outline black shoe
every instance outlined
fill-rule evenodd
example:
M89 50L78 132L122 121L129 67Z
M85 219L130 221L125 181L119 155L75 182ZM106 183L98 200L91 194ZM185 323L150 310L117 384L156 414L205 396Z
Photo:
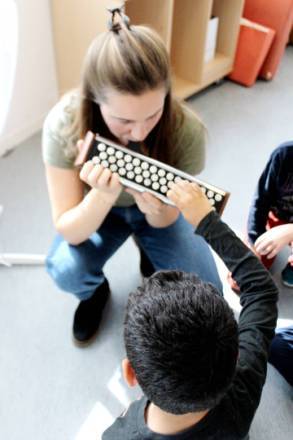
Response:
M140 270L143 277L150 277L154 272L155 274L155 269L151 261L146 254L140 245L140 244L135 235L133 234L134 243L135 243L138 248L140 255Z
M105 278L105 281L96 289L94 293L89 299L81 301L78 306L75 312L73 324L73 332L74 342L78 345L88 345L92 340L96 334L98 330L99 325L101 321L103 310L108 299L110 294L110 291L108 282Z
M140 270L143 277L150 277L155 271L155 269L152 263L144 251L139 245L140 259Z

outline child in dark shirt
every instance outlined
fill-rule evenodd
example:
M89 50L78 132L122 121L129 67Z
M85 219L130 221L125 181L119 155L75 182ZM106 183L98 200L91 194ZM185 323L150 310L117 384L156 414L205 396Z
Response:
M276 332L276 334L272 342L270 349L269 361L280 373L291 386L293 386L293 325L285 328L279 328Z
M129 385L139 384L145 396L131 405L125 414L120 417L103 433L102 440L124 440L210 439L233 440L246 438L255 412L260 400L262 388L265 381L268 350L274 331L277 315L277 290L269 274L259 260L221 220L197 185L181 181L168 192L168 196L180 210L187 221L196 228L195 233L204 238L220 256L231 271L241 289L241 300L242 309L238 326L232 311L224 299L213 285L202 281L193 274L176 271L157 272L149 278L129 297L124 327L124 335L127 357L123 362L123 373Z
M293 141L282 144L273 151L259 179L253 200L250 208L248 220L248 244L260 259L267 269L271 267L277 254L287 245L291 245L291 254L286 265L281 274L281 278L284 285L288 287L293 287L293 258L292 254L293 206ZM233 290L238 291L238 286L229 274L228 279Z
M286 227L281 225L293 223L293 141L282 144L274 150L259 180L254 199L251 206L248 221L248 237L251 244L255 246L256 252L260 254L263 264L268 268L271 266L277 253L286 245L290 244L290 231L286 233ZM285 285L289 287L293 287L293 262L291 257L288 262L282 273L282 280ZM271 229L277 227L279 228L274 231ZM286 242L287 235L289 237Z

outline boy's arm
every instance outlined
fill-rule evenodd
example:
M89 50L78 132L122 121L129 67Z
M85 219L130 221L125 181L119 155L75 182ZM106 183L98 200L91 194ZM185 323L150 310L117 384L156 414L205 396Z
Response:
M269 274L258 259L208 205L209 203L197 185L184 182L180 182L168 192L168 197L179 207L187 221L197 228L196 233L202 236L222 259L239 285L241 292L240 300L242 307L239 322L239 356L237 381L242 381L243 406L248 410L247 419L257 407L265 378L269 344L274 334L277 316L277 306L276 306L278 291Z

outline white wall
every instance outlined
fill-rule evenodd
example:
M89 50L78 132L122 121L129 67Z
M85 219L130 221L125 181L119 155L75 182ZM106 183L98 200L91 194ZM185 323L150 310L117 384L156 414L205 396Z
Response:
M15 0L17 6L19 27L18 32L18 42L16 68L14 84L12 90L11 100L5 124L0 135L0 155L4 153L40 129L45 116L49 110L57 100L57 85L51 21L50 0Z

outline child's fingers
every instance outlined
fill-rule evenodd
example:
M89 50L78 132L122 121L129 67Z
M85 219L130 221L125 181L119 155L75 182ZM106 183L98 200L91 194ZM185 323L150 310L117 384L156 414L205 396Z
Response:
M169 190L166 195L167 195L168 199L169 198L176 206L180 200L180 192L179 195L175 188L173 188Z
M181 185L178 184L181 182L175 183L171 182L170 185L170 189L167 193L167 197L169 197L172 201L180 199L180 198L184 192L184 191ZM170 194L170 198L169 196Z
M275 250L275 248L274 243L265 241L259 241L261 242L257 243L255 247L257 252L261 255L266 255Z
M266 258L270 259L276 256L277 253L275 249L274 250L270 252L270 253L266 255Z

